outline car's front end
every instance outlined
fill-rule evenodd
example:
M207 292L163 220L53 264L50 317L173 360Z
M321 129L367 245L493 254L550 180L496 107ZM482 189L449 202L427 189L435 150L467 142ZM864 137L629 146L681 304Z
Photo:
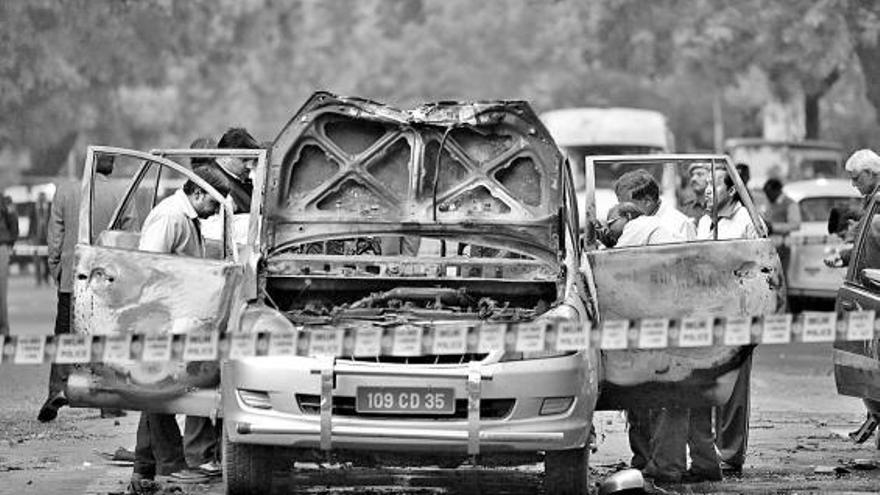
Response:
M259 357L228 362L224 370L224 413L231 442L295 447L301 449L405 453L464 459L477 452L484 459L494 454L528 454L533 460L537 451L573 449L584 446L593 405L596 371L584 352L570 352L554 357L507 360L500 354L460 356L461 364L423 364L433 356L419 357L420 364L347 358L323 359L316 357ZM324 383L329 374L335 383Z

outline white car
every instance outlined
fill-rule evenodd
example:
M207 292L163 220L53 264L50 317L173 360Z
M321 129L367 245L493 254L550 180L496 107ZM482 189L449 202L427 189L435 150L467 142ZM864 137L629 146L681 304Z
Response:
M790 249L790 260L787 270L788 295L791 307L799 307L809 303L811 299L833 300L844 279L846 268L840 267L831 268L825 265L823 261L829 251L840 246L842 239L835 235L828 233L827 224L829 213L833 207L841 209L858 206L860 201L859 193L847 179L817 179L787 183L783 189L784 193L798 204L802 220L801 227L789 235L785 242Z

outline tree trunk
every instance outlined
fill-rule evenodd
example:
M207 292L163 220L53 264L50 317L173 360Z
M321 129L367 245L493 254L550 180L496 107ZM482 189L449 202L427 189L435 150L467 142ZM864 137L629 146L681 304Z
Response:
M811 94L807 94L804 99L805 139L820 139L820 105L821 95Z
M855 50L860 62L865 81L866 97L873 106L875 110L875 118L880 124L880 41L870 45L865 42L861 42L856 45Z
M865 94L867 99L873 106L875 110L875 118L880 124L880 36L875 32L870 34L867 28L861 23L864 19L871 18L877 19L880 14L880 7L875 0L855 0L850 3L846 13L846 18L849 29L855 42L854 51L860 62L865 83Z

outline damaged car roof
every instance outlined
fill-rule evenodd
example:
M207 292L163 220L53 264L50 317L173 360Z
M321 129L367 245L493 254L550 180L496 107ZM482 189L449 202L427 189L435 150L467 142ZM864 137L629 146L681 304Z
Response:
M526 102L510 101L465 103L445 102L422 105L405 111L367 100L319 92L314 94L279 133L270 151L265 207L270 247L276 249L321 238L400 232L425 235L479 236L482 240L491 236L531 251L555 252L558 236L563 158L546 129Z

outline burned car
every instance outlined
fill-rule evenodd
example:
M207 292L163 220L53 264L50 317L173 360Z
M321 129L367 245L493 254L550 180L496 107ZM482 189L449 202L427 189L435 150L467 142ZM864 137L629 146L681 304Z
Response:
M284 127L268 151L226 150L226 155L256 162L247 240L243 244L232 239L233 207L225 202L213 259L189 258L137 251L138 227L172 174L203 185L186 166L186 157L211 155L219 150L157 150L145 153L109 148L91 148L82 197L90 198L94 156L100 152L141 163L112 224L93 241L88 220L83 224L77 251L74 309L76 332L108 335L108 341L133 333L145 335L134 358L82 368L68 380L68 394L74 406L104 406L224 417L224 475L229 494L271 492L274 470L292 468L296 461L328 458L453 465L471 459L483 463L544 460L546 489L553 494L587 492L588 435L598 391L601 360L597 350L537 351L466 348L453 352L433 352L445 332L468 332L476 326L540 325L553 319L584 325L596 315L579 266L577 211L569 168L530 106L522 102L440 103L403 111L365 100L316 92ZM226 347L240 335L259 335L254 355L202 355L203 359L145 359L164 337L185 334L224 339ZM390 352L357 352L357 337L373 334L389 340ZM294 336L286 342L303 352L275 353L282 336ZM124 214L138 219L124 229L118 219ZM91 201L86 200L81 218L88 218Z

